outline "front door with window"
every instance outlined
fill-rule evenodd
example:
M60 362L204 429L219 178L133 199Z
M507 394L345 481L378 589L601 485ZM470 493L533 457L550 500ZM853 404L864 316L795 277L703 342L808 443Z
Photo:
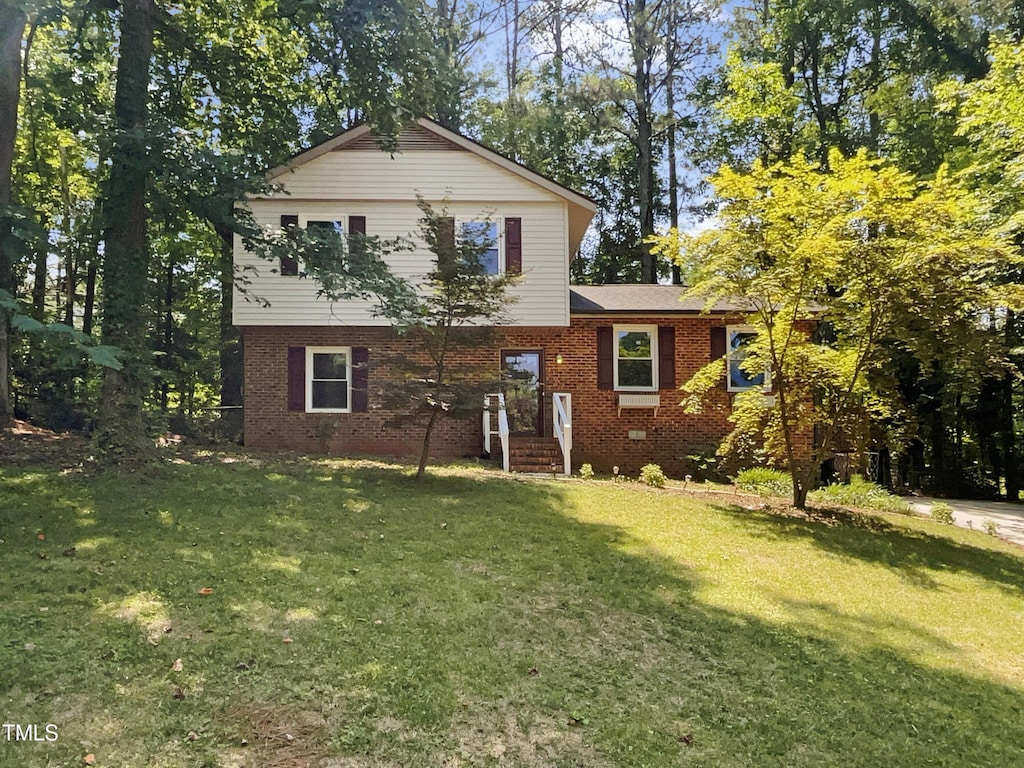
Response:
M511 433L515 435L543 436L543 355L542 351L520 350L506 350L501 353L501 362L502 390L504 394Z

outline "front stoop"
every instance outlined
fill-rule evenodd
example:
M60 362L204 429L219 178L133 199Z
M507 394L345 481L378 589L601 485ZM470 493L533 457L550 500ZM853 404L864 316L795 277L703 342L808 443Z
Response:
M556 438L521 437L511 436L510 441L510 471L524 473L537 473L552 474L554 465L554 473L561 474L563 469L563 459L561 450Z

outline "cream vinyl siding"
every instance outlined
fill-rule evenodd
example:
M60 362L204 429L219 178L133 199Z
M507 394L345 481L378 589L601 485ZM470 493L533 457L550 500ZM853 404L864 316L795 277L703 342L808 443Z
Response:
M332 152L305 165L299 175L304 194L252 200L247 203L261 225L278 228L282 215L296 214L303 220L347 220L348 215L365 216L368 236L417 238L420 212L415 204L415 190L420 191L439 211L444 194L433 181L418 182L423 156L429 156L428 167L436 168L432 161L451 158L474 159L469 152L409 152L416 162L403 162L404 172L392 175L392 162L386 154L364 151ZM479 220L487 216L498 223L499 237L504 235L504 217L522 218L522 282L512 292L521 298L511 309L512 326L568 326L568 296L567 204L545 190L535 187L484 161L475 164L477 177L473 183L480 200L467 200L467 188L450 173L435 172L461 191L450 196L447 214L461 220ZM278 274L279 264L264 261L243 250L239 237L235 240L235 265L249 278L248 295L270 302L267 308L235 291L233 316L235 325L284 325L307 326L342 325L388 325L387 320L372 316L372 301L331 302L317 296L317 285L313 280ZM433 257L420 242L414 250L395 253L387 260L397 275L409 279L421 278L431 267ZM358 156L341 179L317 167L322 160L345 154ZM318 199L310 199L314 177L321 183ZM293 177L287 173L277 180L292 190ZM513 187L521 194L517 200L505 197ZM355 168L362 168L362 179L351 176ZM337 169L337 163L329 162L324 165ZM344 197L357 191L360 197Z
M385 151L342 149L326 153L275 178L274 182L284 185L292 197L316 200L330 198L374 201L415 199L417 193L428 199L442 199L447 195L454 201L505 201L538 200L562 202L556 195L468 151L411 151L390 157Z

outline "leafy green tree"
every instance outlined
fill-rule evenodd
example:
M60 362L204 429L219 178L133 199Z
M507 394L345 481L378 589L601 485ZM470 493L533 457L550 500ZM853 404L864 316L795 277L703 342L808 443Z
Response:
M446 209L437 211L421 197L419 204L421 212L420 237L434 257L434 263L416 292L414 301L397 306L382 306L381 311L409 341L410 350L388 363L398 373L399 381L389 392L389 404L400 411L395 423L421 425L424 431L416 478L424 476L428 461L432 436L442 419L478 418L483 395L493 383L482 380L482 371L458 361L458 353L485 347L494 337L495 327L507 322L509 310L515 299L507 290L518 282L518 275L507 273L488 275L481 260L494 243L479 232L468 229L457 231Z
M1017 254L1024 252L1024 101L1024 86L1020 74L1024 61L1024 47L1021 43L995 42L990 49L991 68L986 76L973 82L949 81L936 90L946 112L957 116L957 133L967 144L949 152L963 182L988 204L992 227L1012 240ZM1002 467L1008 499L1017 499L1020 489L1017 442L1017 411L1014 390L1024 368L1024 352L1021 348L1020 318L1012 308L1006 308L999 331L1014 363L1013 368L1007 370L998 386L988 392L987 406L976 409L974 421L994 439L998 435L1002 455L994 457L993 465ZM1020 289L1024 274L1016 261L1010 261L992 275L992 281ZM998 415L997 423L991 424L993 413Z
M985 42L989 33L1005 24L1005 11L998 2L983 8L950 1L933 2L877 0L797 0L793 2L768 1L752 6L735 7L733 45L719 78L718 107L711 132L718 139L709 145L724 160L743 166L756 158L768 163L784 160L800 150L826 164L833 148L848 156L864 147L917 174L934 174L941 163L954 126L949 120L936 119L932 86L951 74L970 81L986 73Z
M848 159L833 151L828 172L801 158L769 166L757 162L748 174L723 168L712 181L721 204L718 226L696 237L671 235L656 242L662 253L679 253L692 285L689 294L709 301L733 300L755 333L740 365L749 377L767 370L776 405L766 408L762 391L754 389L736 396L731 418L735 426L722 447L734 453L761 439L769 454L792 473L794 505L802 509L822 463L844 442L861 442L872 419L893 419L898 406L879 378L897 343L929 365L939 345L955 343L977 326L978 310L996 304L999 298L986 279L989 270L1007 254L983 232L976 202L942 174L929 186L861 152ZM708 364L683 387L688 409L701 409L725 375L724 360ZM990 348L976 356L987 360ZM817 426L817 440L809 444Z

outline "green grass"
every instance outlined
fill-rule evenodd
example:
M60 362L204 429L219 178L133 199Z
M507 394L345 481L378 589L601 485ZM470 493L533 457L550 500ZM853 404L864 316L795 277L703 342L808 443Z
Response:
M903 516L828 515L810 519L619 483L520 482L469 468L448 468L417 484L405 466L206 453L132 473L66 473L38 467L0 467L0 714L6 722L58 726L58 741L28 744L0 740L0 766L76 766L92 753L98 766L319 766L334 768L406 766L908 766L1018 766L1024 764L1020 725L1024 711L1024 560L1020 551L984 535Z

